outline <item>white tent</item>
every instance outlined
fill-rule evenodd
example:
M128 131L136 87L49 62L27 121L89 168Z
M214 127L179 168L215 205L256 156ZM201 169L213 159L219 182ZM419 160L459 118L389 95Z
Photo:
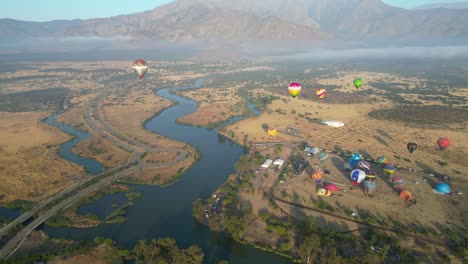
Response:
M273 164L278 166L278 168L281 168L284 163L284 160L277 158L279 159L276 159L273 163Z
M343 127L344 125L345 124L341 121L333 120L322 120L322 124L325 125L327 125L333 127Z
M263 168L268 168L273 162L273 160L269 159L268 159L260 166Z

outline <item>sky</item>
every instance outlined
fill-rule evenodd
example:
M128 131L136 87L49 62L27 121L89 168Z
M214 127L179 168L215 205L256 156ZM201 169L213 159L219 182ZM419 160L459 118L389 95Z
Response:
M72 19L85 19L92 18L107 17L124 14L129 14L149 10L163 4L171 2L173 0L2 0L0 3L0 18L9 18L28 21L47 21L61 19L71 20ZM410 8L426 4L441 3L460 2L456 0L383 0L387 4L404 8Z

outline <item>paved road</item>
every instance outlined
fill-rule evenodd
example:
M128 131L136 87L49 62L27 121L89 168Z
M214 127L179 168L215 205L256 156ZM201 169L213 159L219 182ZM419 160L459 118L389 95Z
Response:
M40 225L50 217L57 213L59 211L71 205L79 200L85 196L111 183L120 178L125 177L139 171L141 169L141 165L136 167L134 166L124 170L116 173L111 176L103 178L94 184L85 188L65 199L60 202L59 203L43 212L40 216L26 226L4 245L0 250L0 259L7 258L12 255L28 235L32 231Z
M186 150L178 148L160 147L156 147L150 146L132 138L125 134L118 131L110 125L103 119L99 109L100 102L102 101L103 95L99 96L88 105L85 111L85 119L92 129L105 139L110 141L115 145L119 146L131 152L137 152L140 154L147 153L151 153L170 152L178 154L177 159L157 164L145 164L145 168L161 168L174 165L184 160L188 152ZM99 129L94 120L95 119L103 129ZM137 148L144 150L139 152ZM114 137L118 138L120 140L116 140ZM93 110L91 113L91 107Z
M49 205L54 204L51 208L43 211L41 215L26 226L21 230L0 249L0 259L7 258L13 254L32 230L36 228L50 217L59 211L66 208L83 197L118 179L132 174L146 168L160 168L174 165L184 160L188 152L184 149L172 148L162 148L150 147L144 144L118 132L102 119L98 107L104 95L100 95L91 101L86 107L84 113L85 120L91 129L105 139L109 141L113 144L126 150L132 153L126 164L113 168L95 176L89 175L85 180L75 184L51 197L44 200L35 205L32 210L24 213L0 230L0 238L16 226L24 222ZM171 152L178 153L178 157L174 160L156 164L143 164L141 161L142 155L149 152ZM58 201L66 195L70 194L82 187L91 181L99 178L97 182L83 189L59 202ZM123 170L121 169L133 163L139 164ZM104 129L101 129L95 122L96 119ZM142 153L141 149L145 150Z

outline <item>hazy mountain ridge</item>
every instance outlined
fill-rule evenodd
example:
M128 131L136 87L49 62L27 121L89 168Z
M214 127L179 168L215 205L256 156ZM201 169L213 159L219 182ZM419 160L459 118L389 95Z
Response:
M123 37L185 43L205 41L217 43L236 43L260 41L269 41L310 42L334 39L354 41L359 40L386 39L392 40L411 39L425 40L429 39L468 38L468 10L433 9L423 10L408 10L389 6L378 0L270 0L260 1L240 0L236 1L222 0L178 0L151 10L134 14L84 20L40 22L42 23L20 21L9 19L0 19L0 34L7 39L17 39L47 37L63 38L70 37Z
M468 2L455 2L451 3L446 3L428 4L419 6L413 9L416 9L414 10L425 9L439 8L456 9L468 9Z

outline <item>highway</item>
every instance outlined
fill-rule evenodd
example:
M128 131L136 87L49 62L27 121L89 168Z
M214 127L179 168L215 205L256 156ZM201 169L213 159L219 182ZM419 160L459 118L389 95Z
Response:
M49 209L45 211L38 217L33 221L26 226L20 231L3 246L0 250L0 259L7 258L12 255L30 233L32 231L40 225L50 217L57 213L59 211L71 205L79 200L85 196L111 183L120 178L128 176L140 170L141 165L137 167L133 166L129 168L122 171L116 173L111 176L103 178L94 184L83 189L63 200Z
M145 168L160 168L174 165L184 160L188 152L183 149L150 147L117 131L102 119L99 109L100 102L105 95L101 94L89 102L84 110L84 118L91 131L114 145L126 150L132 154L124 165L119 166L103 172L96 176L90 175L83 181L76 183L64 190L38 203L29 211L22 214L0 230L0 238L10 232L13 228L39 213L40 215L13 236L0 250L0 259L6 259L12 255L31 232L49 218L58 212L68 207L85 196L121 178L128 176ZM178 153L177 159L157 164L144 164L141 160L144 154L151 152L153 153L162 152L171 152ZM96 179L96 182L86 187L83 186ZM50 208L45 209L48 205Z

